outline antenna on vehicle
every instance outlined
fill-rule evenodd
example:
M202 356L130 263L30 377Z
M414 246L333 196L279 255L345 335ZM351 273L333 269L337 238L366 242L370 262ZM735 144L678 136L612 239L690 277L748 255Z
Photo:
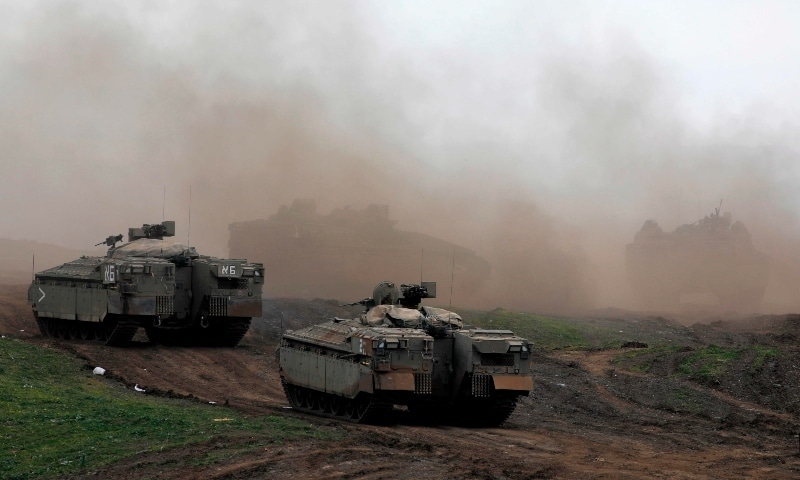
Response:
M163 186L162 205L162 225L165 220L165 213L166 191L166 185ZM162 235L160 243L161 252L163 255L163 247L164 241Z
M190 184L189 191L189 198L188 219L187 244L187 246L190 246L190 242L191 220L191 213L192 191L192 187Z
M422 248L421 251L420 270L420 286L422 283L423 279L423 275L424 255L424 248Z
M35 254L33 254L32 257L32 281L36 280L35 279Z
M449 303L449 307L452 307L453 286L454 278L455 253L455 247L453 247L452 263L451 274L450 296Z

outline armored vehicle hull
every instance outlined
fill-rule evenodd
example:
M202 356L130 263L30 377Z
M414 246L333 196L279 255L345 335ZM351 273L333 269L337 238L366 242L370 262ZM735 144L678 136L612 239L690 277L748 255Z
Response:
M117 347L130 342L139 328L144 328L151 341L168 344L196 344L214 346L235 346L248 330L252 316L261 316L261 290L263 283L263 266L238 259L222 259L198 255L193 248L167 241L162 238L174 234L174 221L129 230L129 243L115 248L123 236L110 237L104 242L111 247L105 257L84 257L38 273L28 290L28 298L42 335L65 339L94 339Z
M367 327L353 320L337 320L285 334L278 352L282 383L288 400L293 408L311 413L339 417L360 422L377 423L386 418L395 403L407 404L418 396L431 395L431 378L433 370L433 339L421 330L399 328Z
M390 298L397 304L369 306L369 310L358 319L337 319L314 326L285 333L277 353L282 383L290 406L301 411L365 423L391 422L394 405L405 406L410 413L421 421L429 423L443 422L472 426L501 426L515 408L518 398L528 394L532 388L529 342L506 330L461 329L461 318L451 312L430 307L410 308L408 292L419 286L404 285L403 296Z
M271 274L270 295L278 297L314 298L354 298L362 291L364 283L390 272L398 277L411 278L418 276L421 268L427 275L453 278L454 290L467 298L479 292L490 276L491 269L488 262L469 249L425 234L400 230L390 218L388 205L371 205L363 210L337 209L328 214L317 213L315 202L296 200L290 207L284 206L268 219L234 223L230 225L229 254L234 257L242 257L263 263Z
M674 232L666 233L652 220L646 222L636 236L634 241L626 246L626 263L629 282L636 297L646 308L670 310L678 307L682 294L706 294L715 296L721 308L750 312L756 311L760 306L769 277L769 265L767 257L754 248L749 234L741 221L731 225L730 214L720 216L718 208L715 213L695 223L678 227Z

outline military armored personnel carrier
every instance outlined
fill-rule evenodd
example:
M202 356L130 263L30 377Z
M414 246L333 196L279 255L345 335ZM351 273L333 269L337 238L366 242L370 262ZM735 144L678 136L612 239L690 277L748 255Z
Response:
M139 328L144 328L151 341L166 344L190 344L231 347L237 345L249 328L251 318L261 315L261 294L264 270L262 265L239 259L223 259L199 255L194 248L163 239L174 235L175 222L167 221L158 224L129 229L128 243L116 247L123 235L110 236L95 246L106 244L109 248L105 257L84 257L37 273L28 291L28 298L42 335L65 339L94 339L117 347L130 342Z
M626 245L626 263L629 282L635 295L646 308L672 310L679 305L682 294L709 294L715 297L722 308L746 312L755 312L759 308L769 279L768 258L754 248L750 235L743 223L739 221L732 223L730 212L720 215L721 204L712 214L692 224L682 225L670 233L664 232L654 220L646 221L632 243Z
M366 306L366 311L357 319L335 318L328 322L284 333L277 353L282 384L290 405L300 411L365 423L379 423L389 421L395 405L406 406L411 414L426 422L444 422L472 426L500 426L513 411L519 398L532 390L530 342L506 330L488 330L465 327L460 316L448 310L419 305L422 298L435 298L435 282L397 286L390 282L382 282L374 289L373 296L357 303Z
M487 261L468 248L422 233L408 231L397 228L387 205L370 205L363 209L337 208L326 214L319 213L315 201L298 199L288 206L281 206L277 212L265 219L233 223L229 226L229 255L261 262L271 274L270 294L275 297L355 299L363 290L366 279L375 278L387 271L400 278L417 278L421 270L429 277L445 277L454 281L454 291L468 299L480 292L491 275L491 267Z

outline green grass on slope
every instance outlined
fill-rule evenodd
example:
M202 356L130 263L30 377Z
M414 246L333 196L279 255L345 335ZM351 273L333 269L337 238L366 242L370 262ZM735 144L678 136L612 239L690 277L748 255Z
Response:
M93 375L71 356L4 337L0 342L0 479L49 478L92 469L138 453L161 450L210 440L218 437L247 435L251 444L264 445L300 437L333 438L337 435L332 429L314 427L303 421L272 416L249 418L229 409L180 400L158 398L145 396Z
M665 342L656 333L647 338L640 338L647 331L623 320L608 319L555 317L500 309L496 309L489 312L470 311L467 315L468 323L477 327L492 329L507 329L534 342L534 348L541 351L548 351L566 349L593 349L618 348L626 342L637 340L655 343Z
M665 346L657 348L631 351L618 355L614 361L617 366L632 372L647 373L652 373L656 365L662 366L659 370L663 374L679 374L703 384L714 385L719 383L727 376L736 371L745 370L755 373L759 371L767 361L771 361L780 357L780 351L775 348L757 345L742 347L723 347L712 344L701 348L683 348L676 346Z
M478 327L490 329L507 329L512 331L517 335L528 339L534 342L534 348L541 350L547 350L573 348L589 348L585 333L582 329L558 319L529 313L522 313L501 309L496 309L489 312L481 313L470 319L470 323Z
M766 361L780 357L780 353L777 349L763 346L753 346L738 348L727 348L714 345L710 345L693 352L679 364L678 370L690 378L706 384L714 384L719 382L728 372L730 368L738 366L743 358L753 359L748 364L748 370L758 371Z

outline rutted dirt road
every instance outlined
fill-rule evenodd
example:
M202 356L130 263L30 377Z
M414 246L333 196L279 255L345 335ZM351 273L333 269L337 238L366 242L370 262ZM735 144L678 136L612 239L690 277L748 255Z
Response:
M168 348L142 342L130 348L113 348L85 342L67 342L40 337L24 300L24 287L0 287L0 333L22 338L39 345L69 351L85 361L88 367L101 366L109 371L110 380L146 388L149 394L187 396L253 415L265 414L298 416L313 424L333 426L345 433L343 441L294 441L266 449L259 447L222 464L194 467L192 460L202 454L247 439L231 438L162 453L146 453L87 475L92 478L152 478L177 479L203 478L234 479L257 478L529 478L682 478L691 479L736 478L800 478L800 449L797 416L719 389L713 389L670 377L623 372L610 363L619 350L567 352L535 357L534 392L522 400L504 428L479 429L403 424L387 427L358 425L301 415L288 409L278 378L274 354L277 337L271 329L253 328L236 349ZM790 363L800 364L795 336L800 330L793 321L775 320L771 337L782 339ZM675 392L695 392L698 400L685 409L667 408L664 399ZM718 342L724 325L687 330L695 342ZM289 301L277 307L284 317L307 314L307 306L296 308ZM761 335L739 325L736 336ZM800 384L781 386L794 389L791 400L800 395Z

